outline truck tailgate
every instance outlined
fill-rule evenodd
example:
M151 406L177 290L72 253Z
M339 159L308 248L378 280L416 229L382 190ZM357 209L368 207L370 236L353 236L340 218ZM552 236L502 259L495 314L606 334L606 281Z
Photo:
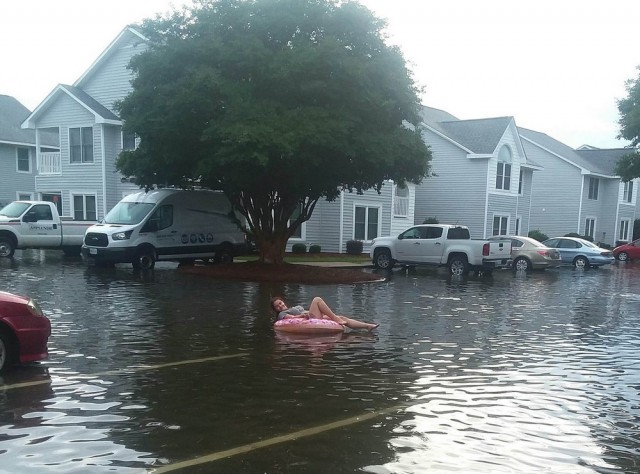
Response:
M506 239L504 240L493 240L489 241L489 255L484 258L490 260L495 259L511 259L511 240Z

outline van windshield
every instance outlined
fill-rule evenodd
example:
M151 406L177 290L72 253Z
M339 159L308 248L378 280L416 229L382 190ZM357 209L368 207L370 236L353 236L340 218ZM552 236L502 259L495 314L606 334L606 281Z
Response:
M116 206L109 211L103 220L103 223L108 224L134 225L140 223L148 214L154 208L155 204L151 203L125 202L119 202Z
M24 211L32 205L30 203L24 202L15 201L7 205L0 210L0 215L12 218L16 218L23 214Z

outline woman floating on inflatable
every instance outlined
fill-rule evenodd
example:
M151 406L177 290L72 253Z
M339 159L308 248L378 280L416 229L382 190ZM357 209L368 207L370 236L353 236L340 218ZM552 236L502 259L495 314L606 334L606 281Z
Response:
M301 306L288 307L283 298L278 296L271 298L271 307L278 315L278 319L274 326L276 330L293 333L303 333L326 334L343 332L345 327L352 329L366 329L370 331L377 328L380 324L367 323L335 314L322 298L318 297L314 297L308 311Z

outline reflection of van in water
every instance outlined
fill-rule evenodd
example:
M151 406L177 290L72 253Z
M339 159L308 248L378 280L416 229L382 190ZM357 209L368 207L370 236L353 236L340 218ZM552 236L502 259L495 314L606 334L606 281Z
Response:
M246 251L245 235L229 216L231 205L221 192L197 190L160 189L132 194L125 197L110 211L101 222L86 230L82 252L85 257L98 263L132 263L135 268L153 268L157 260L175 260L189 262L197 259L229 262Z

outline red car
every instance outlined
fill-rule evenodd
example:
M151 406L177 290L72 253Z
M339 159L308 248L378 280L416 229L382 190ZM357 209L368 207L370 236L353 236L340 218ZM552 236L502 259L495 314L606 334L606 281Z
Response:
M0 291L0 373L11 364L18 363L25 363L43 359L48 356L47 346L48 338L52 332L50 322L36 302L30 298Z
M618 246L613 249L613 253L616 258L620 261L628 261L636 259L640 259L640 238L630 243Z

